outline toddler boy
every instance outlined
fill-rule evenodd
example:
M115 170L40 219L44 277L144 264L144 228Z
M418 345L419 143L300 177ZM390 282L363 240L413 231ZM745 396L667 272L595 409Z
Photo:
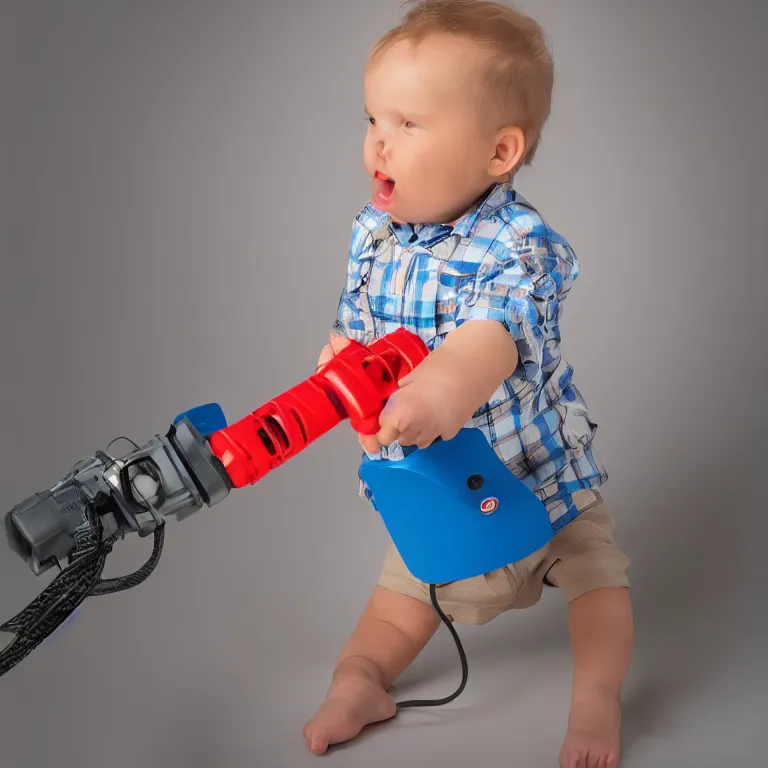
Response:
M372 200L355 219L347 275L330 344L321 352L321 365L349 338L365 343L403 326L421 336L431 354L404 380L381 414L379 434L359 439L369 457L402 457L402 446L428 447L436 438L452 439L463 426L479 427L514 475L535 480L535 491L547 506L556 534L547 546L521 561L485 575L437 587L439 605L456 622L483 624L505 610L535 605L545 584L561 587L567 600L574 671L569 721L559 758L562 768L615 768L619 760L620 694L632 653L633 621L626 570L630 561L613 540L613 520L597 489L607 477L592 445L596 429L559 348L562 303L578 274L578 261L571 247L512 186L517 169L532 162L549 112L554 69L539 25L506 5L478 0L428 0L419 4L371 50L365 74L366 113L370 122L364 144L364 166L372 181ZM304 729L305 744L316 755L357 735L366 725L393 717L397 707L387 690L425 646L440 624L426 585L414 579L391 543L379 580L358 623L337 661L325 701Z

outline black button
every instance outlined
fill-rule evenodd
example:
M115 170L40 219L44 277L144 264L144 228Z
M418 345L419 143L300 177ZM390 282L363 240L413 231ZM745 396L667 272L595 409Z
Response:
M472 490L477 490L481 488L484 483L484 478L480 475L476 474L469 477L467 481L468 487Z

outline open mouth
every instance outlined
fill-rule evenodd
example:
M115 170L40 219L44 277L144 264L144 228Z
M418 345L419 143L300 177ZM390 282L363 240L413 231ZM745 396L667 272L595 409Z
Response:
M374 175L375 182L374 197L374 203L379 206L386 205L390 200L395 186L395 182L392 178L377 170Z

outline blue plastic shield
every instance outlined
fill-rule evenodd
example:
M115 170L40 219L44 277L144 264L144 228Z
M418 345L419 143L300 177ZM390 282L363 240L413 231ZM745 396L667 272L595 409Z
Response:
M426 449L414 450L401 460L371 460L364 456L358 473L372 494L372 501L401 557L412 574L422 582L438 584L473 577L518 561L546 545L554 533L546 508L537 496L506 468L479 429L464 428L450 441L439 440Z

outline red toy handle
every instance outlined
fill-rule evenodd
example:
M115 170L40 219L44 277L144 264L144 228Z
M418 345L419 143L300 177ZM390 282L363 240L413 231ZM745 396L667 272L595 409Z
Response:
M209 438L211 449L222 463L235 488L253 484L346 418L350 418L352 427L361 434L375 434L379 427L379 416L389 396L398 388L400 380L414 369L428 354L428 349L419 336L401 328L374 341L366 346L352 340L309 378L278 396L242 419L212 434Z

